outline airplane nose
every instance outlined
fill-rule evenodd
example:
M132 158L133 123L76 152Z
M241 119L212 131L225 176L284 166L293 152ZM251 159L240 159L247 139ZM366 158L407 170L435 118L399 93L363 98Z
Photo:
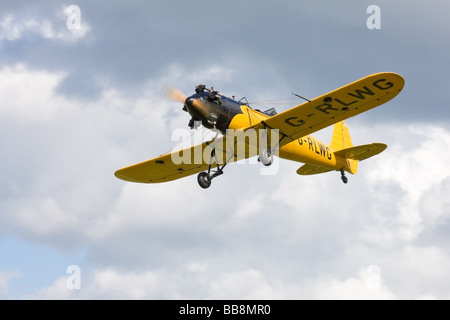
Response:
M194 111L200 111L200 113L203 108L202 107L202 103L200 99L195 98L191 96L191 97L186 98L185 103L186 107L190 110Z
M187 99L186 97L185 104L188 108L192 108L194 103L194 98L190 97L188 97Z

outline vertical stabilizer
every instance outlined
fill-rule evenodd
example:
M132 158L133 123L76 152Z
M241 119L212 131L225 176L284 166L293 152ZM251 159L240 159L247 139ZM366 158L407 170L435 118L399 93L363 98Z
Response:
M349 131L348 127L347 126L344 121L342 121L335 124L334 127L333 133L330 145L330 147L333 151L337 151L353 147L353 145Z
M348 149L353 147L353 145L349 131L347 126L344 121L342 121L335 124L331 141L330 147L335 153L335 155L337 151ZM358 165L359 160L349 159L346 155L345 157L347 163L347 167L343 169L353 174L357 173Z

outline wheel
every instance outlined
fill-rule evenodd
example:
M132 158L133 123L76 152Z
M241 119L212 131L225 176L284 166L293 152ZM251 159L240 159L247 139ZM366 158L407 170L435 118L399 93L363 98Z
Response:
M261 133L260 145L259 150L259 161L265 166L269 166L272 164L273 160L273 156L271 151L270 150L269 142L268 139L267 130L263 129Z
M273 157L271 153L265 150L262 150L260 153L258 160L265 166L269 166L271 165L273 161Z
M198 174L197 179L200 186L201 187L205 189L209 188L211 184L211 180L207 172L202 172Z
M342 176L341 178L344 184L346 184L348 182L348 178L346 176Z

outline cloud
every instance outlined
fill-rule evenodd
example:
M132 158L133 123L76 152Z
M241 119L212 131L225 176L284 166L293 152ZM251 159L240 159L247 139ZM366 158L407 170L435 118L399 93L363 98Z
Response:
M378 169L370 171L368 178L373 186L385 185L386 189L372 189L373 194L378 195L380 203L392 204L393 210L384 208L378 211L384 212L385 221L380 220L372 226L374 232L380 235L380 226L385 225L381 230L391 230L388 242L397 240L410 241L416 239L425 228L430 227L430 223L436 214L443 215L447 214L436 208L429 208L423 203L429 203L430 189L438 189L445 188L446 182L450 175L443 170L450 159L450 153L441 146L450 143L450 133L443 128L431 125L417 125L411 126L407 125L397 129L392 129L391 134L398 135L398 142L383 156L384 160ZM445 203L445 197L441 197L438 202L435 196L436 204Z
M71 6L61 9L53 18L49 19L41 17L36 17L32 15L10 13L3 16L3 18L0 22L0 43L3 41L17 41L32 37L38 37L46 40L59 41L65 43L74 43L86 37L91 32L91 28L86 20L81 20L81 12L78 6ZM66 26L61 22L66 20ZM54 24L57 20L57 25Z
M397 298L384 284L379 267L372 265L358 271L357 275L342 280L330 278L320 279L316 284L316 291L317 295L313 298L320 299L325 299L338 300L342 299L357 300L391 300Z
M9 283L12 279L21 277L20 276L20 272L16 270L14 271L0 271L0 298L4 299L8 299L9 297L10 292L12 291L10 287L9 288Z
M102 213L108 205L101 197L114 190L103 187L114 178L113 173L115 168L126 161L126 150L111 142L116 137L123 139L127 134L136 135L131 141L147 135L142 132L151 124L155 129L163 124L152 120L154 114L159 114L158 118L162 119L167 101L153 109L149 108L147 98L130 101L112 91L105 91L100 101L88 105L69 100L56 94L56 87L64 79L64 74L32 71L21 65L1 70L0 77L3 81L2 92L3 99L0 111L0 121L9 134L1 137L0 142L4 150L9 150L9 154L1 160L3 166L8 168L3 187L4 200L2 204L3 212L18 213L1 217L34 237L45 237L54 232L59 235L72 234L86 222L80 217L89 218ZM142 119L140 127L135 131L125 127L133 117ZM28 90L28 94L23 93L24 84ZM148 152L143 152L141 156L148 156ZM138 144L137 149L141 149L142 144Z
M0 70L0 80L2 84L0 88L0 93L3 98L2 104L0 106L0 117L6 117L14 121L18 121L28 123L49 123L57 110L61 107L57 97L53 97L53 90L60 82L65 77L65 73L51 73L28 70L22 63L14 66L6 67ZM56 102L48 103L52 98Z

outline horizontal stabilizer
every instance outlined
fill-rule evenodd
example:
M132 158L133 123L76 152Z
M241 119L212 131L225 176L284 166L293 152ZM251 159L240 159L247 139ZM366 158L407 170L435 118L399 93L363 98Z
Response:
M384 151L387 147L387 145L382 143L371 143L373 144L362 145L341 150L334 152L335 156L339 156L346 159L357 160L361 161L376 155Z
M323 173L328 172L333 170L331 169L325 168L323 167L310 164L305 164L297 170L297 174L302 175L311 175Z

